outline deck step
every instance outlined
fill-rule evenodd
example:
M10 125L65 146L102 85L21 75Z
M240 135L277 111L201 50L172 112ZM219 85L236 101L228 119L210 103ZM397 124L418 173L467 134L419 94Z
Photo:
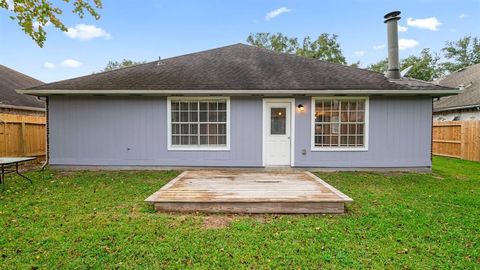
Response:
M251 203L247 202L158 202L153 204L157 212L191 212L220 213L228 213L259 214L263 213L280 214L343 214L345 210L343 202L255 202Z

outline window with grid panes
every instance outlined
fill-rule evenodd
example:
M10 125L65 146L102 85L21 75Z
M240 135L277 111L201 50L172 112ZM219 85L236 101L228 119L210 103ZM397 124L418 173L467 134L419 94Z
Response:
M319 149L326 148L365 148L366 124L366 99L346 99L315 99L314 103L315 107L314 118L314 147Z
M221 147L227 145L227 99L202 100L171 100L171 146L207 146Z

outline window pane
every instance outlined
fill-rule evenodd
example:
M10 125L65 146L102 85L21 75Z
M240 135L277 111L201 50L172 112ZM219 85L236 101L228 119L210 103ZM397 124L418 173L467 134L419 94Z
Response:
M199 134L198 133L198 125L196 124L190 124L190 133L188 134L193 135Z
M218 144L222 145L226 145L226 136L218 136Z
M226 124L218 124L218 134L225 135L226 135Z
M218 110L221 111L221 110L226 111L226 102L219 102L218 105Z
M206 124L200 124L200 134L208 134L208 125Z
M364 134L364 124L357 124L357 134L362 135Z
M204 111L200 111L200 122L207 122L208 120L207 115L208 117L208 112Z
M181 124L180 127L181 129L180 130L181 134L189 134L189 125L187 124Z
M215 136L209 136L209 144L212 145L213 144L217 144L217 137Z
M178 111L179 109L179 103L177 102L172 102L171 105L171 110L174 111Z
M209 110L212 111L216 111L217 109L217 103L215 102L210 102L209 105Z
M200 136L200 144L203 145L207 145L208 143L208 136Z
M193 111L197 111L198 109L198 102L191 102L190 105L190 110Z
M361 146L362 144L363 146L363 136L357 136L357 145Z
M179 112L172 112L172 122L179 122L180 116L179 117Z
M357 112L357 122L364 122L364 112Z
M173 124L172 127L172 134L180 134L180 125L178 124Z
M188 111L188 104L190 103L186 102L181 102L180 105L180 110L184 111Z
M193 122L197 122L198 120L198 112L196 111L194 112L190 112L190 120L188 121Z
M217 133L217 124L209 124L208 127L208 133L211 135L216 135Z
M175 145L179 145L180 143L180 137L178 136L172 136L172 144Z
M218 122L226 122L226 112L219 112L218 115Z
M349 121L350 122L356 122L356 112L350 112Z
M271 134L274 135L285 135L286 133L286 108L271 108Z
M207 111L208 109L208 103L206 102L200 102L200 110L203 111Z
M180 141L182 145L188 145L189 143L189 136L183 136L179 137L182 139Z
M198 136L190 136L190 145L197 145L198 143Z
M188 122L188 112L183 112L183 110L180 114L180 121L183 122Z
M215 110L214 112L210 111L209 114L209 120L207 121L212 122L217 122L218 118L217 117L217 113Z

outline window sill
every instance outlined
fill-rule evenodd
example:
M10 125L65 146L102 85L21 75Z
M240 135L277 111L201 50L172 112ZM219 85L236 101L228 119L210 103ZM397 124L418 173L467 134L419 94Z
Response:
M368 151L368 148L364 147L358 148L350 148L340 147L336 148L328 147L323 148L319 147L314 147L310 149L313 152L364 152Z
M169 146L168 149L168 151L230 151L230 148L225 146L226 147L198 147L192 146L194 147L182 146Z

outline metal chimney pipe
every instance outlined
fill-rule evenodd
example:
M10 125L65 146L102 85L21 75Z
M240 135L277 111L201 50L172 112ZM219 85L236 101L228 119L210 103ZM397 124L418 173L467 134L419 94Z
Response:
M402 13L399 11L394 11L389 13L384 16L385 21L383 21L387 24L388 42L388 68L387 72L386 77L390 79L401 79L401 74L399 68L399 58L398 35L398 22L396 22L402 18L398 16Z

